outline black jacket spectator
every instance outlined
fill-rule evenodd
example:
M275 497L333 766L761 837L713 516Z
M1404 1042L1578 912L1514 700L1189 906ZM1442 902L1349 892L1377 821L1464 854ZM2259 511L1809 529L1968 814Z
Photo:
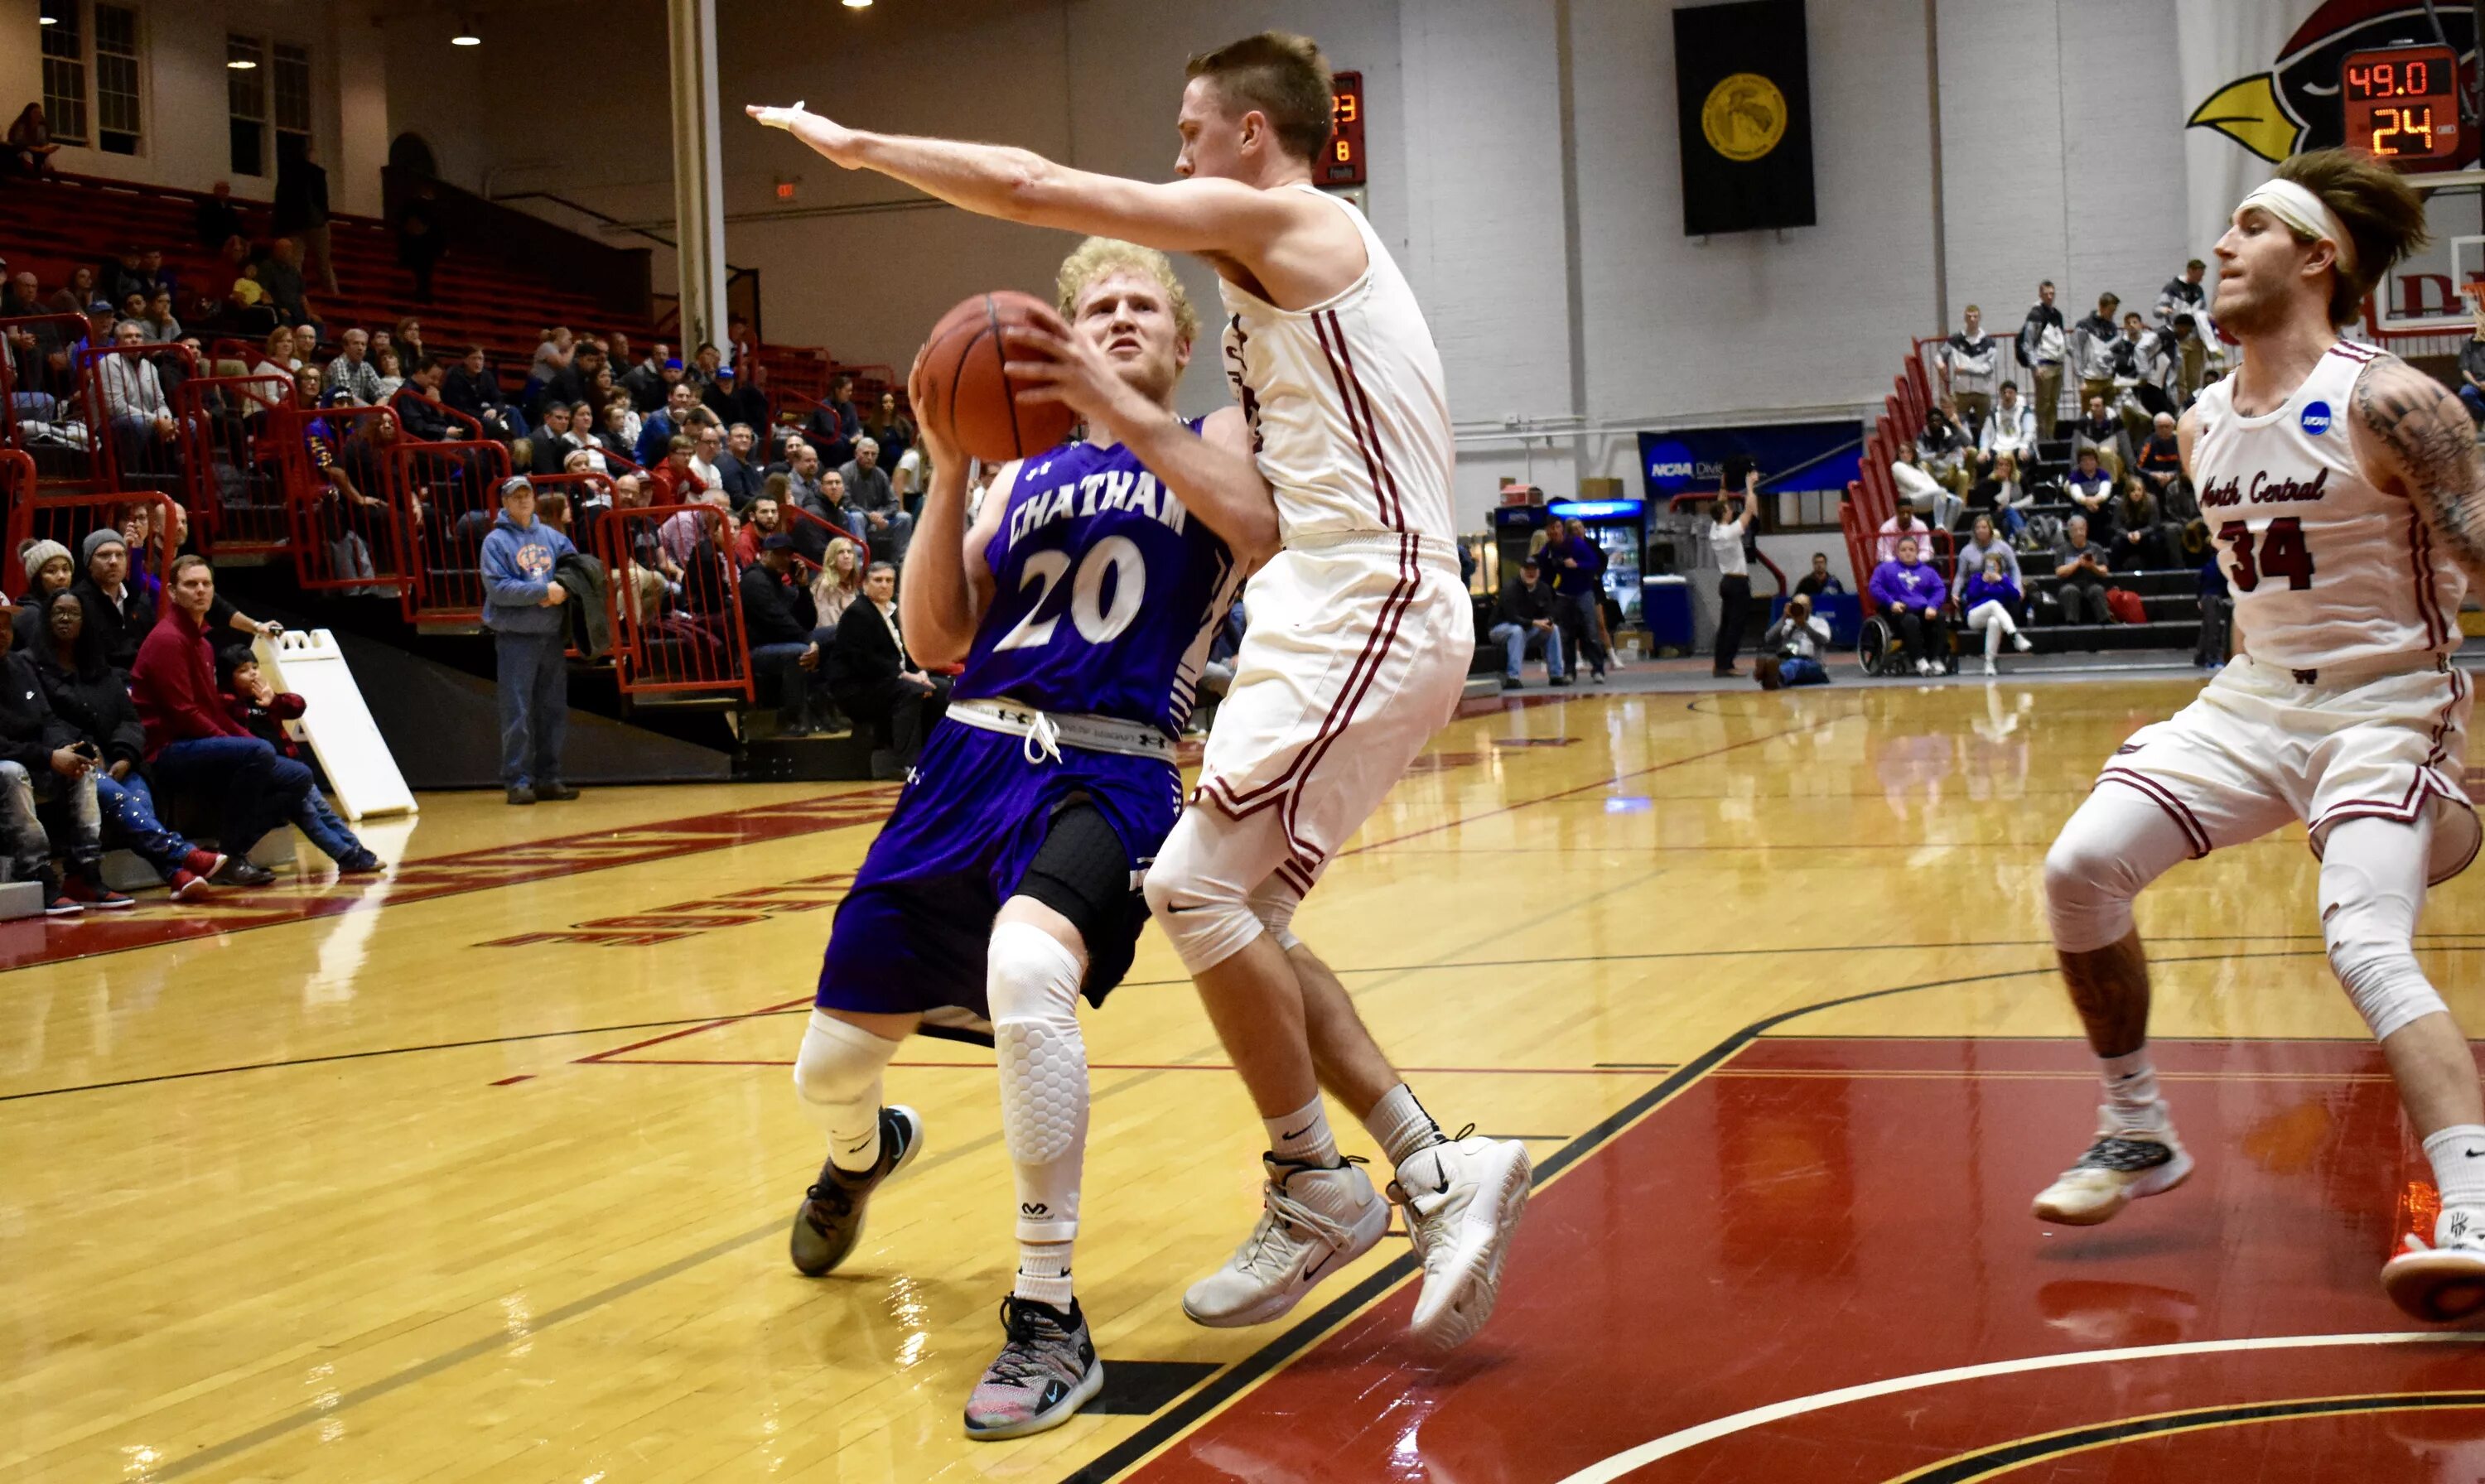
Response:
M440 398L446 405L487 423L506 421L507 401L502 392L495 371L487 361L480 372L470 372L462 362L447 370Z
M769 429L769 413L765 395L755 389L741 385L738 377L728 377L707 388L702 397L703 404L715 412L728 428L736 422L747 422L757 432L764 434Z
M1503 586L1494 619L1494 625L1511 624L1524 627L1540 620L1552 620L1555 616L1555 600L1550 582L1541 580L1531 586L1518 578L1513 578Z
M546 428L537 428L532 435L530 473L540 476L563 473L566 455L580 445L565 435L557 434Z
M127 670L134 662L139 648L157 619L157 610L152 595L135 580L123 583L122 602L116 605L90 578L82 578L69 589L78 595L84 610L88 632L97 634L107 662L117 669Z
M744 567L739 580L739 594L749 644L754 647L764 644L810 644L816 626L816 612L806 587L781 579L759 561ZM884 634L883 644L894 654Z
M806 427L806 438L818 451L824 468L837 469L854 458L854 440L860 435L860 418L851 403L831 401L818 404L811 415Z
M98 747L105 766L125 761L134 767L145 759L144 726L128 692L126 673L108 666L89 629L81 634L75 670L63 665L48 638L34 653L35 668L49 705L63 722Z
M32 656L14 649L0 660L0 760L18 763L32 775L40 778L50 773L52 752L74 744L79 739L75 728L56 715L49 702Z
M715 462L719 486L727 496L734 510L738 512L745 508L764 491L765 476L759 469L745 463L728 451L719 454Z
M242 215L224 193L201 199L197 205L195 219L197 244L211 252L220 252L230 238L248 235Z
M328 180L323 167L295 155L281 158L273 202L273 229L278 235L287 235L325 224L329 219Z
M888 709L884 698L876 708L868 702L890 693L904 672L913 667L911 660L901 651L888 623L871 600L863 596L850 606L838 623L835 643L822 658L828 681L841 707L857 716ZM860 707L846 705L849 697L862 703Z
M391 403L408 439L417 442L446 442L451 440L453 426L459 434L463 427L456 427L440 403L424 395L416 385L410 383L396 393Z

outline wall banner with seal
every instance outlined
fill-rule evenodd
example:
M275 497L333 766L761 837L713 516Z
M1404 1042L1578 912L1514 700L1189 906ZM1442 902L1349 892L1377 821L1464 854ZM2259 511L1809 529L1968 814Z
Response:
M1685 233L1691 235L1816 225L1805 6L1802 0L1736 0L1733 3L1678 9L1673 13Z

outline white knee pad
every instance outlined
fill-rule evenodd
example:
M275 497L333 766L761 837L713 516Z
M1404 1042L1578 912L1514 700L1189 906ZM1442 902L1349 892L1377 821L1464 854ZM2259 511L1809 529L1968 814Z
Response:
M1080 1169L1089 1118L1088 1072L1076 1006L1083 966L1077 956L1044 931L1024 923L1005 923L995 928L988 949L987 995L994 1027L1005 1142L1017 1172L1019 1192L1018 1235L1024 1241L1065 1242L1076 1236Z
M2400 848L2413 843L2412 866L2376 869L2354 853L2343 859L2335 836L2347 827L2342 823L2326 849L2320 882L2324 937L2333 970L2377 1039L2385 1039L2426 1014L2446 1012L2446 1007L2424 974L2412 952L2412 935L2421 903L2424 849L2395 824Z
M867 1103L876 1115L880 1101L882 1073L901 1043L879 1036L815 1008L810 1014L792 1075L796 1090L806 1107L817 1113Z
M1204 829L1189 826L1188 817L1174 830L1149 869L1142 888L1154 917L1191 975L1202 974L1244 948L1265 931L1242 885L1207 869Z
M2065 953L2090 953L2118 942L2133 931L2132 901L2149 882L2191 853L2189 838L2154 801L2121 785L2101 785L2081 804L2046 854L2044 878L2049 925L2056 949Z

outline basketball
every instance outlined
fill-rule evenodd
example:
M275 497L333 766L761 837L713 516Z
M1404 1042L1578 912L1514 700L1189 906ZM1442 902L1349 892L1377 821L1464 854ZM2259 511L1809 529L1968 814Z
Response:
M1064 403L1020 403L1003 366L1009 353L1000 333L1009 326L1032 322L1051 310L1043 301L1021 291L1003 289L970 296L946 312L935 326L925 349L924 404L915 410L919 420L946 430L950 440L971 457L993 463L1022 458L1063 442L1077 422L1077 415Z

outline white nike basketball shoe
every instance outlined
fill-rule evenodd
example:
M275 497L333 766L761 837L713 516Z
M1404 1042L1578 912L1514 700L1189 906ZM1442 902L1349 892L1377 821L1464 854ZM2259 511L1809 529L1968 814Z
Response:
M1322 1168L1270 1155L1263 1160L1268 1174L1262 1219L1223 1267L1191 1286L1184 1296L1184 1312L1196 1323L1212 1327L1242 1327L1268 1322L1286 1314L1317 1282L1338 1271L1374 1247L1388 1228L1389 1209L1356 1163Z

